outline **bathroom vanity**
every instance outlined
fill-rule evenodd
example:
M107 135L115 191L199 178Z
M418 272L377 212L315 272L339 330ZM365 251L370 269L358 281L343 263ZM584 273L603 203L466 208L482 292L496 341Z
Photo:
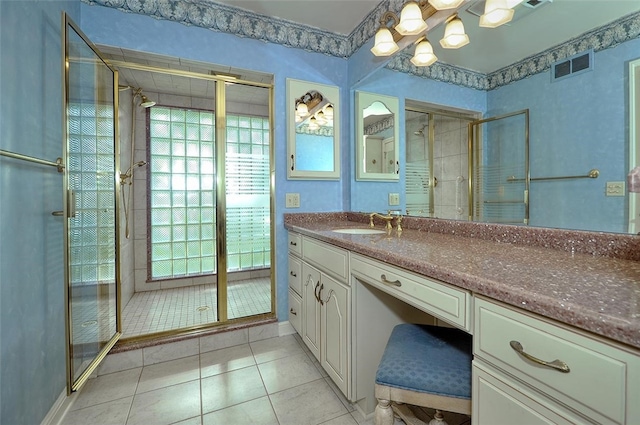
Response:
M382 223L375 224L380 233L368 233L369 217L355 213L321 213L317 214L285 214L285 226L289 232L289 265L290 321L341 391L366 415L372 412L376 403L373 393L375 372L391 329L400 322L434 323L459 328L474 335L472 418L474 424L497 423L556 424L573 423L633 423L640 415L640 299L640 242L633 236L563 231L412 218L402 221L403 232L385 231ZM363 229L340 233L339 229Z

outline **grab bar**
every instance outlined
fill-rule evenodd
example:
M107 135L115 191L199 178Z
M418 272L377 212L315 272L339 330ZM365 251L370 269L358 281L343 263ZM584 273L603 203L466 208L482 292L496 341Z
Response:
M598 178L600 173L598 169L591 169L587 175L567 176L548 177L544 177L530 178L530 181L539 180L556 180L567 179L590 178ZM517 178L514 176L507 177L507 182L512 182L525 181L525 178Z
M60 157L56 159L56 162L49 161L25 155L3 150L0 150L0 156L4 156L25 161L56 167L59 173L63 172L65 168L62 161L64 161Z

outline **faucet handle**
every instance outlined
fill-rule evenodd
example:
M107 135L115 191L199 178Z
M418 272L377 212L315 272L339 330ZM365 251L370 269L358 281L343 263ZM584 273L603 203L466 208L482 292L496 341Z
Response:
M398 215L396 219L396 225L397 231L398 233L402 232L402 229L401 224L403 216L402 215Z

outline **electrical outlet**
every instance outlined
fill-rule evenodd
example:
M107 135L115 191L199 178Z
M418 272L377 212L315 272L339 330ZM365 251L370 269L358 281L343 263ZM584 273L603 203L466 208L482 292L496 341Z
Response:
M606 182L606 196L625 196L625 182L623 181L619 181L615 182Z
M398 193L389 193L388 202L390 206L396 206L400 205L400 194Z
M300 197L299 193L286 193L286 208L299 208L300 206Z

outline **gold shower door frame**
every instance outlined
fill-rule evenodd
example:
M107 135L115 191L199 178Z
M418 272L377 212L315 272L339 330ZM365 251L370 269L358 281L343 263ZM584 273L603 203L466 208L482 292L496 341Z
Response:
M63 152L66 164L63 195L65 279L67 358L67 394L76 391L83 385L121 336L120 305L118 222L119 218L119 188L116 182L116 172L119 168L118 117L118 97L117 72L106 63L100 53L67 14L63 13L62 22L63 68ZM72 241L78 239L78 233L84 235L74 224L90 216L95 218L95 236L90 246L72 246ZM95 277L89 285L84 279L79 285L71 282L77 280L81 266L77 266L78 258L88 253L95 259L95 265L86 266L89 275L95 273ZM95 158L87 157L90 165L95 159L95 169L87 172L86 168L91 168L82 156L73 158L72 144L81 154L86 142L87 146L95 143ZM72 124L72 110L93 111L95 116L83 122L83 118L77 118ZM108 161L99 157L101 143L107 141L111 146L108 156L113 156ZM86 185L83 181L86 176L95 184L95 191L90 195L85 194ZM85 209L84 198L95 196L94 208ZM98 128L102 125L112 134L108 137L98 135ZM108 82L99 78L111 75L110 88ZM90 55L72 56L82 50ZM86 68L90 69L88 75L79 71ZM79 200L75 197L76 187L80 193ZM105 165L105 171L100 171L99 165ZM90 95L89 103L81 102ZM98 191L99 187L114 189ZM95 290L95 305L91 296ZM76 358L80 358L80 364L76 366ZM77 134L72 135L72 125ZM74 46L78 52L72 52Z
M476 217L479 209L474 202L492 202L494 201L483 199L475 199L474 191L479 190L477 179L475 173L482 168L479 161L484 161L484 151L479 152L485 136L482 131L484 124L502 121L521 115L524 117L523 142L524 147L523 152L523 169L524 175L513 180L523 181L524 187L524 191L521 201L509 200L505 201L496 201L498 204L502 202L506 205L509 204L520 203L524 204L524 215L521 224L529 225L529 192L530 188L529 151L529 110L526 109L497 116L490 117L470 122L468 125L468 134L469 170L468 187L469 221L477 221L478 217ZM509 184L506 179L504 185Z

